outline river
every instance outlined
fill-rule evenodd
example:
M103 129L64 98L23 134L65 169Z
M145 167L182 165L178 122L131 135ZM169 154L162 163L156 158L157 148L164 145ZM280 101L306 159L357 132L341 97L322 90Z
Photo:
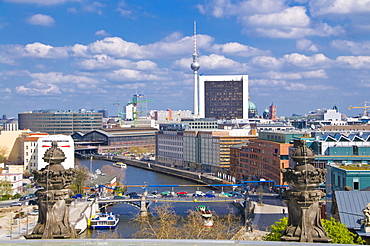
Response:
M124 169L115 168L116 176L120 177L120 183L127 185L144 185L145 183L149 185L162 185L166 184L187 185L193 185L186 187L176 187L172 189L175 192L182 190L192 193L198 190L207 191L211 189L203 186L193 186L197 184L188 180L142 169L130 166ZM108 211L119 215L120 219L119 224L115 230L119 238L133 238L133 234L137 231L139 227L138 223L132 220L139 214L139 209L129 204L121 203L108 207ZM230 204L220 203L213 203L209 205L210 209L220 216L224 216L230 212L237 213L237 209ZM95 172L97 169L102 170L104 165L112 166L112 162L99 160L78 159L78 162ZM171 205L176 213L178 215L185 216L188 210L194 210L200 203L172 203ZM102 237L106 230L91 230L89 229L81 235L81 238L95 238ZM149 187L148 189L149 193L155 190L159 192L170 190L172 188L160 187ZM142 188L138 187L129 187L128 192L134 191L138 193L142 193ZM150 206L160 206L162 203L154 203Z

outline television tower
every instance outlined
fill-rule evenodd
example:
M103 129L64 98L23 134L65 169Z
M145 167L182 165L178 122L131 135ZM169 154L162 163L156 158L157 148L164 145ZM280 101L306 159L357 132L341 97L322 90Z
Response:
M198 117L199 115L199 109L198 94L199 82L198 71L200 67L199 63L198 62L198 58L196 50L196 21L194 21L194 46L193 61L190 66L193 71L194 89L194 106L193 113L195 117Z

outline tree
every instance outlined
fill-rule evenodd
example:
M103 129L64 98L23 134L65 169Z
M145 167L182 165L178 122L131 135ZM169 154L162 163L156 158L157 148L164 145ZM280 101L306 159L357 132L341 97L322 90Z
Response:
M12 185L10 181L5 179L4 180L0 180L0 195L2 195L4 197L10 197L13 191L12 190Z
M83 188L84 182L87 178L89 172L87 167L86 167L82 165L76 165L75 170L75 178L72 184L71 185L71 189L77 194L83 194Z
M204 227L203 222L197 211L189 210L187 216L183 218L175 214L171 205L166 203L161 206L158 206L153 209L153 214L150 216L142 218L137 218L141 223L140 230L133 236L136 238L168 239L231 239L240 228L240 220L234 215L230 213L223 218L221 218L215 214L213 215L214 223L213 227Z
M322 219L323 226L327 233L329 238L333 241L330 243L339 244L365 244L365 241L359 236L349 231L344 224L338 222L332 217L328 220ZM281 237L288 224L288 219L289 218L285 217L276 222L270 227L271 229L270 233L263 237L263 240L268 241L280 241L280 237Z

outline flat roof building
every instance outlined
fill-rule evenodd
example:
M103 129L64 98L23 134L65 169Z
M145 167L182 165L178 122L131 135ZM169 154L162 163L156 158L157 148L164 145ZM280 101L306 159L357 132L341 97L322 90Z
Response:
M248 100L248 75L229 75L207 76L201 75L199 78L199 117L202 118L231 119L248 119L248 114L249 103Z
M63 134L70 135L76 132L89 132L89 131L102 128L102 113L100 113L89 111L76 112L45 110L46 111L39 110L41 111L34 111L22 113L18 114L19 129L29 129L34 132L44 132L50 134Z

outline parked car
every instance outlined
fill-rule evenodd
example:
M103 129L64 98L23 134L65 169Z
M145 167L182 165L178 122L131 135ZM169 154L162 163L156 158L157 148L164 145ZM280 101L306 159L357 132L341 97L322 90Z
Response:
M101 196L100 195L99 200L109 200L110 198L106 196Z
M23 196L19 198L19 201L23 201L28 199L30 197L26 196Z
M34 210L29 212L28 214L31 215L38 215L39 214L39 210L38 209L34 209Z
M126 194L128 195L127 196L137 195L137 192L130 192Z
M180 197L188 197L188 195L183 193L181 193L179 194L178 192L177 196Z
M217 196L215 195L210 193L206 193L205 196L206 197L210 198L214 198Z
M22 206L22 203L20 202L12 202L11 205L11 207L16 206Z
M142 197L140 196L136 194L137 195L132 195L131 194L130 199L139 199Z
M37 202L34 200L29 200L28 203L28 205L37 205Z
M77 194L71 197L72 198L76 198L74 199L82 198L82 194Z
M91 195L87 198L88 201L92 201L93 200L99 196L97 193L95 193Z
M148 193L147 198L157 198L157 195L155 194L149 194Z
M186 191L180 191L175 194L180 195L185 195L189 193Z
M114 199L125 199L125 197L117 195L112 198Z
M193 196L194 197L204 197L206 195L194 193Z

